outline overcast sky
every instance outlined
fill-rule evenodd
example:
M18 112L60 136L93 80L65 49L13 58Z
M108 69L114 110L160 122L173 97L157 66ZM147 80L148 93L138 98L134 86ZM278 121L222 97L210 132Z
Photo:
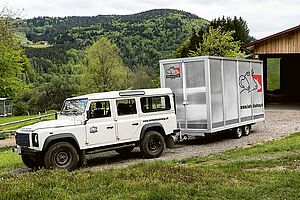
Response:
M0 6L7 4L11 8L15 10L23 10L22 15L26 18L30 18L40 16L90 16L102 14L131 14L152 9L167 8L182 10L187 11L209 20L222 16L240 16L248 22L248 26L250 29L250 34L258 39L262 38L274 33L296 26L300 24L300 0L85 0L4 0L0 0Z

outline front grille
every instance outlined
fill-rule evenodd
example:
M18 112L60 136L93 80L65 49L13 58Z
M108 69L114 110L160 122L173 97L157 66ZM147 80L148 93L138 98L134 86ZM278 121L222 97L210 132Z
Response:
M17 133L16 134L16 144L20 146L26 146L26 147L30 146L29 138L29 134Z

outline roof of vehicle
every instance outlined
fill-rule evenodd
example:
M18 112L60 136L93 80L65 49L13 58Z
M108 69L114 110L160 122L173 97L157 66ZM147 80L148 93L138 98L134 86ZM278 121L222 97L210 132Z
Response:
M67 98L67 100L77 99L81 99L85 98L90 99L110 99L122 97L138 96L157 95L169 94L173 92L172 91L170 88L157 88L153 89L148 89L130 90L114 91L99 93L95 93L79 96L75 97Z

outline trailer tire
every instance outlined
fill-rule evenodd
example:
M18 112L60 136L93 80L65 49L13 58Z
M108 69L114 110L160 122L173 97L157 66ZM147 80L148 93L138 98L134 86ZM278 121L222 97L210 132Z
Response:
M45 164L46 168L50 169L54 168L55 169L66 169L70 171L76 168L77 165L79 161L79 156L77 151L75 147L71 144L67 142L58 142L50 146L45 155Z
M116 152L122 155L125 155L131 152L134 148L134 146L128 146L130 147L125 147L118 149L115 150Z
M243 134L244 136L248 136L250 134L251 126L249 125L245 125L243 128Z
M242 137L243 133L243 128L241 127L236 127L238 128L234 128L232 131L232 134L230 134L234 137L232 138L238 139Z
M141 140L140 149L142 153L145 158L156 158L160 156L163 152L165 147L165 142L163 137L159 132L155 131L148 131Z

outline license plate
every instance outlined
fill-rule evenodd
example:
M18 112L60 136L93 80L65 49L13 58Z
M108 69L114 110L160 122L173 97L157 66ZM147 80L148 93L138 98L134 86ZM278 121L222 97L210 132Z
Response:
M13 151L14 153L21 154L21 148L15 147L14 146Z

